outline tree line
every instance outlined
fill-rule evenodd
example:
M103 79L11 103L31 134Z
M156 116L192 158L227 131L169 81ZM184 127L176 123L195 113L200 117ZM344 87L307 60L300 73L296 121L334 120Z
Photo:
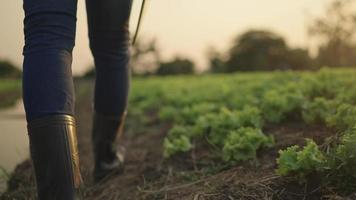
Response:
M6 78L13 79L20 78L22 75L22 73L20 69L12 63L10 61L6 60L0 60L0 78Z
M351 0L334 0L327 6L324 16L315 18L307 28L308 36L318 44L317 55L313 58L307 49L299 48L292 48L287 45L286 41L282 36L267 30L254 30L248 31L238 36L234 41L231 47L226 54L219 53L212 49L209 54L210 72L214 73L242 71L258 71L281 70L313 70L324 66L333 67L356 67L356 16L355 3Z
M294 48L289 46L285 38L279 34L269 30L249 30L235 37L227 51L219 52L213 47L208 50L207 57L209 65L208 72L213 73L229 73L239 71L259 71L282 70L313 70L324 66L333 67L356 67L356 12L353 0L333 0L326 9L324 15L313 19L307 28L308 36L317 43L318 48L315 56L311 56L307 48ZM159 48L155 39L150 41L138 41L132 48L132 55L131 64L133 75L161 75L184 74L192 74L196 72L196 66L193 60L184 56L179 56L167 61L162 61ZM21 76L21 71L8 61L0 61L0 77L17 78ZM84 77L92 77L96 74L93 66L89 71L85 73Z
M233 41L230 47L224 52L219 52L214 48L210 48L207 55L209 63L209 72L214 73L229 73L239 71L259 71L282 70L314 70L324 66L333 67L356 67L356 13L353 0L334 0L328 5L323 16L312 19L307 29L308 36L317 43L317 48L316 56L311 56L309 50L305 48L291 48L283 36L269 30L250 30L238 35ZM181 56L165 62L161 61L156 40L145 43L139 42L133 49L133 60L131 64L134 74L148 75L153 74L159 75L180 74L191 74L195 72L195 64L191 59Z

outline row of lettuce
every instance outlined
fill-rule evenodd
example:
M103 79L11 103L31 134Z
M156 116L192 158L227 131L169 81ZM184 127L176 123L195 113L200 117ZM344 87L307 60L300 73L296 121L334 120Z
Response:
M158 78L147 80L135 79L131 96L131 113L142 117L145 112L159 111L159 119L173 124L164 141L164 156L169 157L177 153L190 151L196 147L194 140L204 140L213 147L214 155L218 155L223 162L234 163L256 158L256 154L259 149L272 147L274 143L274 136L263 134L264 125L272 123L276 124L293 120L303 121L307 124L322 124L335 131L335 135L320 148L314 141L308 139L305 147L293 146L280 151L280 156L277 160L278 166L277 173L281 175L294 175L302 179L306 178L311 174L315 173L331 182L339 181L348 185L356 182L356 70L348 69L323 69L317 72L308 72L300 73L290 72L254 73L192 77L174 77Z

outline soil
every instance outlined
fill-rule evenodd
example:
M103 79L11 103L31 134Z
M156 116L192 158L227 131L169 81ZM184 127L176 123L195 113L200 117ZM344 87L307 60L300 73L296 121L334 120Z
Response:
M162 145L163 139L171 125L158 122L154 112L148 114L150 121L145 124L137 124L135 118L129 116L126 128L126 137L124 141L127 147L127 153L124 174L113 174L98 184L93 184L91 176L93 168L93 162L90 135L92 108L90 95L92 90L91 84L86 82L86 86L79 90L77 97L76 111L79 147L81 162L81 169L84 181L81 191L84 199L123 200L158 200L162 199L173 200L235 200L239 199L246 200L283 200L356 199L356 196L342 197L321 189L318 177L311 177L312 181L307 184L301 184L290 178L280 177L275 174L276 164L276 158L278 154L278 150L294 144L304 145L306 138L312 138L320 143L333 132L319 125L309 126L299 122L287 123L280 125L267 125L263 132L274 135L276 142L275 148L260 150L257 160L241 163L231 166L224 165L213 155L212 150L207 148L204 142L197 141L198 148L190 153L175 156L169 159L164 159L162 153ZM35 185L31 162L28 160L18 165L8 183L8 190L0 199L35 199Z

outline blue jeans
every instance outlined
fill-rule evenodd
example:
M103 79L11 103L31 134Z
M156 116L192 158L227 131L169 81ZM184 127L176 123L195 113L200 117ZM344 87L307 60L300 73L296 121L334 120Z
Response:
M24 57L23 68L23 97L27 121L49 115L58 114L74 115L74 91L71 67L72 61L72 51L75 44L76 20L77 0L24 0L25 17L24 22L25 44L23 52ZM94 108L96 112L107 115L120 116L126 110L130 79L129 58L129 33L128 26L132 0L86 0L90 45L91 50L94 57L96 74L94 101Z

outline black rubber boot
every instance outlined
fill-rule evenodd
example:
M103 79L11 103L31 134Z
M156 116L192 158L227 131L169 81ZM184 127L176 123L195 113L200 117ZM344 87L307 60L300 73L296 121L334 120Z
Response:
M108 116L97 113L94 114L93 121L92 137L94 156L95 163L93 177L94 175L94 181L97 182L101 180L110 174L117 172L122 172L123 169L125 150L124 146L118 146L115 139L123 134L123 128L126 115L126 111L122 116L117 117L113 116Z
M74 118L69 115L53 115L34 120L28 123L28 129L30 144L30 152L34 167L37 185L38 197L39 200L71 200L78 199L75 188L78 188L81 183L81 178L79 166L79 157L77 147L76 131Z

